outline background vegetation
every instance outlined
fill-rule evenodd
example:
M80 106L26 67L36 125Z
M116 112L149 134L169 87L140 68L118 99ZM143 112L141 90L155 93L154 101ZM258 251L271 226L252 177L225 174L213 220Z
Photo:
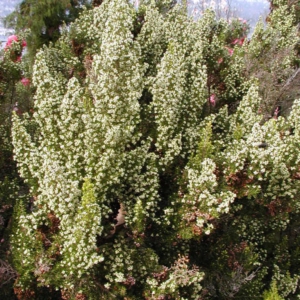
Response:
M273 1L267 25L259 22L251 38L247 38L248 26L246 21L239 19L217 20L213 11L208 11L197 21L189 18L185 2L167 1L140 1L139 6L125 0L95 1L91 3L73 1L35 2L27 0L9 19L21 33L10 37L3 51L0 66L1 118L0 167L0 272L1 296L5 299L281 299L299 299L299 184L300 175L299 136L300 132L299 71L298 2Z

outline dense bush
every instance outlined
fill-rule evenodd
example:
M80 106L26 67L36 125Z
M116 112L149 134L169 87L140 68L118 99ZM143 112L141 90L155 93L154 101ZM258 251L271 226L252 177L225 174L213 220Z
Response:
M247 26L243 21L235 20L230 24L223 20L217 21L210 10L196 22L188 17L184 5L168 6L167 0L157 6L154 1L144 1L137 10L126 0L110 0L81 15L70 27L66 28L55 46L44 47L36 56L33 77L35 91L34 114L15 115L12 133L15 155L21 175L30 187L31 202L19 199L14 211L14 232L11 239L14 266L18 274L14 290L19 299L67 299L223 299L238 298L273 297L297 300L299 275L299 167L300 101L291 99L292 111L284 118L279 115L279 104L266 92L268 88L277 96L276 84L288 83L298 61L295 52L298 38L292 15L284 4L272 12L267 29L259 24L251 40L246 40ZM274 88L264 84L258 70L271 80L276 71L281 70ZM273 64L269 61L274 53L278 54Z

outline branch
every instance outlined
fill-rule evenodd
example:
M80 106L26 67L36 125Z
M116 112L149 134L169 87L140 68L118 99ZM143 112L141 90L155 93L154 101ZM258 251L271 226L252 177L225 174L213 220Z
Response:
M11 265L4 261L0 259L0 287L1 287L17 277L17 273L11 266Z

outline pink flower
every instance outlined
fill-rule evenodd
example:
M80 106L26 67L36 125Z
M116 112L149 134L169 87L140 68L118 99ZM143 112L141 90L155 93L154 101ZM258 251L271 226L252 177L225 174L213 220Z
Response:
M234 51L232 48L226 47L225 47L227 50L230 56L232 56Z
M10 47L11 47L12 43L14 42L18 42L19 40L17 36L16 35L12 35L10 36L9 36L6 43L5 48L6 49ZM22 42L22 47L26 47L27 45L27 43L24 39Z
M218 59L217 62L219 64L221 64L223 62L223 58L222 57Z
M212 106L215 106L216 100L216 95L215 94L211 94L209 98L209 101Z
M13 42L18 42L18 37L16 35L12 35L8 37L5 47L9 47L11 46Z
M239 41L239 45L241 45L242 46L244 42L245 38L245 37L241 38Z
M280 113L280 106L277 106L274 112L273 117L275 119L277 119Z
M234 44L238 44L240 40L239 39L235 39L231 44L236 45Z
M16 58L16 62L21 62L21 58L23 57L19 56Z
M232 44L235 45L237 44L241 46L243 45L245 38L246 37L243 37L239 39L238 38L233 41Z
M22 77L21 82L23 85L23 86L27 86L30 85L30 80L27 78L23 78Z

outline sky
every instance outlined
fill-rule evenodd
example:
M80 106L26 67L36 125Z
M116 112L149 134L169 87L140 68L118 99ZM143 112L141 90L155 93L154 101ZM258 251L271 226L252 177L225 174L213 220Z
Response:
M245 19L250 25L253 28L261 16L264 21L269 11L269 1L265 0L188 0L195 14L196 13L201 14L201 10L211 7L214 8L221 17L226 18L230 15L230 16L239 17Z
M190 5L190 13L194 14L197 17L201 16L201 9L205 8L214 7L219 7L219 15L223 15L222 17L232 14L236 17L244 18L249 23L251 28L253 29L258 20L260 16L264 19L268 13L269 9L269 4L268 0L187 0ZM0 0L0 18L5 16L13 11L17 4L23 0ZM0 22L0 40L5 39L3 32L3 27ZM10 35L11 33L10 31L5 35ZM230 12L228 14L228 7Z

